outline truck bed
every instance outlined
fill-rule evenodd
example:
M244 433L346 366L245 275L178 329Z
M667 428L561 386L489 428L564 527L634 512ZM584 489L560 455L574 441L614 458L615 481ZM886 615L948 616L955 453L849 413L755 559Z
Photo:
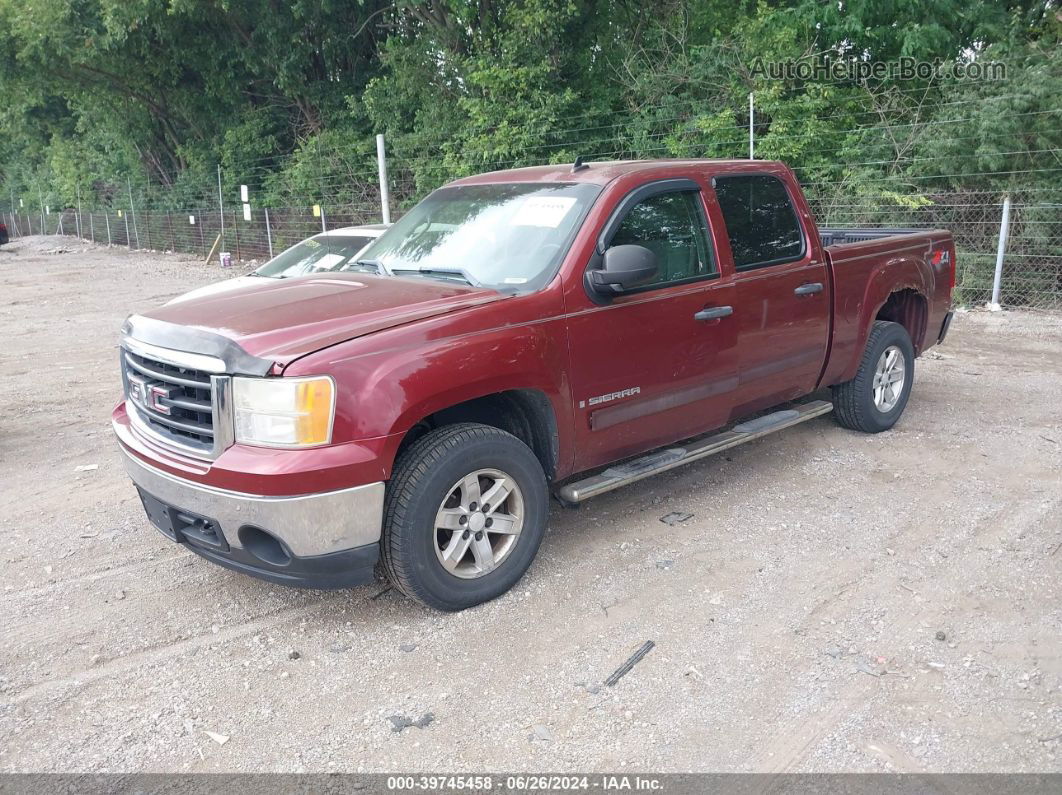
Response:
M876 317L911 323L909 327L925 329L921 336L912 340L917 355L937 343L949 306L954 273L954 246L951 232L939 229L920 230L889 228L863 228L819 229L831 275L834 311L830 353L822 381L823 385L843 382L854 376L872 320ZM890 306L883 306L884 298L897 289L908 292L889 299Z
M917 234L926 230L922 229L879 227L823 228L819 227L819 233L820 239L823 247L856 242L861 242L899 235Z

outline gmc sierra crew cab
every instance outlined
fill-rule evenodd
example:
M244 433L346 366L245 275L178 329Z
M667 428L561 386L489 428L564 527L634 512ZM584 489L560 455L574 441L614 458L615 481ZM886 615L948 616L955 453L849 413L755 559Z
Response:
M149 519L170 539L223 566L283 584L337 589L368 582L378 567L403 593L441 610L459 610L496 597L514 585L529 567L544 536L551 495L568 505L832 411L841 426L866 432L883 432L896 424L911 394L915 357L945 338L949 323L956 254L949 231L818 230L793 172L778 162L689 160L588 163L507 170L457 180L430 194L340 271L262 283L129 317L118 351L125 394L113 412L113 428ZM812 399L829 386L830 400Z

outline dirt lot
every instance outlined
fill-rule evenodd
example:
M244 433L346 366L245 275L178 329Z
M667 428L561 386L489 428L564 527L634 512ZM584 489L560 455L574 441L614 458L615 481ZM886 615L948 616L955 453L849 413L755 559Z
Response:
M116 342L122 318L224 274L181 257L92 248L72 238L30 238L0 249L0 577L4 590L0 618L0 771L515 771L519 770L768 771L1062 771L1062 315L969 313L958 316L948 344L919 361L912 401L899 427L878 437L847 432L826 417L601 498L574 512L556 508L538 560L514 593L457 616L429 612L378 585L347 592L301 592L259 582L212 566L152 530L123 471L107 420L118 391ZM657 646L612 689L600 682L650 638ZM392 715L419 720L431 721L395 732ZM672 511L693 515L672 527L660 519Z

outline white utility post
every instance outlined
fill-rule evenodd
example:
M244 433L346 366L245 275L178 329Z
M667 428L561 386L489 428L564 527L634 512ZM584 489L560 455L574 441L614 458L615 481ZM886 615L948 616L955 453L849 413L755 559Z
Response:
M389 201L389 189L385 147L385 140L383 134L378 134L376 138L380 193L382 220L384 224L391 224Z
M750 160L754 160L754 95L751 91L748 96L749 106L749 122L748 133L749 155Z
M997 252L991 300L986 308L991 311L1000 311L1002 307L1000 303L1002 274L1005 250L1009 231L1009 223L1011 207L1011 198L1008 193L1004 198L1001 222L998 241Z
M219 207L220 229L220 250L225 250L225 241L224 212L222 186L222 177L220 164L217 165L218 185Z

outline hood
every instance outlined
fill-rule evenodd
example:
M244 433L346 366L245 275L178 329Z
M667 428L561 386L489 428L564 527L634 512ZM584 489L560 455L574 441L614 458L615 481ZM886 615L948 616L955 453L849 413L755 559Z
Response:
M253 357L270 360L283 366L301 356L334 344L407 323L503 299L505 295L491 290L447 283L425 277L402 278L346 273L334 273L277 280L255 279L258 283L225 292L170 304L145 314L149 319L220 335L232 341Z
M204 297L215 295L251 286L260 287L263 282L263 277L245 276L236 276L231 278L200 287L179 295L167 302L167 305L192 300L197 300Z

